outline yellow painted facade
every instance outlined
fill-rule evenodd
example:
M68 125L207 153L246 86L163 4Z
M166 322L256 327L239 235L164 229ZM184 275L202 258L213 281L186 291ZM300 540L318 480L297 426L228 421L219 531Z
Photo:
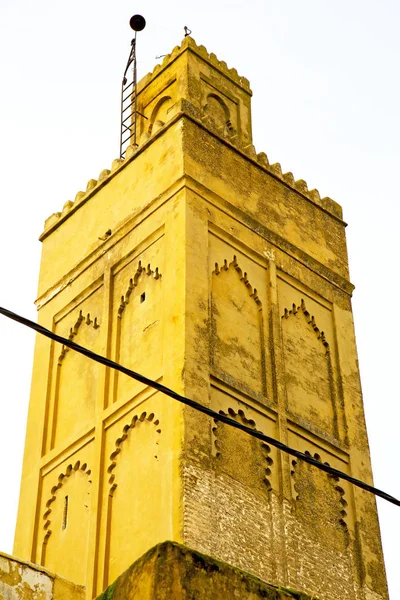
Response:
M286 443L360 479L372 482L354 335L344 223L340 206L274 165L252 145L250 83L188 37L139 83L139 132L139 147L129 147L125 161L118 159L70 203L46 220L37 304L40 323L58 333ZM166 540L174 540L250 572L268 582L298 589L328 600L385 600L387 592L375 498L219 423L40 336L36 344L23 473L14 552L86 587L88 600L99 594L149 548Z

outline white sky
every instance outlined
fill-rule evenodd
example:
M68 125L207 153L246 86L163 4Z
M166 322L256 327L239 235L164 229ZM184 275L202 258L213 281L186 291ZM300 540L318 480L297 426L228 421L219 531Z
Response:
M400 290L398 282L399 192L398 186L400 125L399 109L400 5L398 0L246 0L204 0L194 3L175 0L133 3L123 0L114 3L103 0L71 0L67 3L54 0L0 0L0 92L1 251L0 305L36 320L34 304L40 257L39 237L45 219L71 199L118 156L120 84L132 38L128 23L131 15L138 12L147 18L147 26L138 39L139 78L154 67L156 55L166 54L182 41L184 24L191 27L195 40L250 79L253 92L253 131L256 150L266 152L271 162L281 162L283 168L342 204L346 222L352 283L356 285L353 304L365 405L376 485L400 499L400 482L398 470L398 389L400 321L395 309ZM0 550L11 553L18 496L34 337L34 333L0 316L0 457L2 468L0 495ZM400 545L400 509L381 500L379 506L385 556L392 600L400 597L400 579L396 570Z

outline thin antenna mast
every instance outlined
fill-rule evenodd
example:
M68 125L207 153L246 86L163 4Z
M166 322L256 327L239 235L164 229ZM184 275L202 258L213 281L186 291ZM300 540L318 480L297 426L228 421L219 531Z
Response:
M142 15L134 15L130 20L130 26L135 31L135 35L131 42L131 48L126 67L124 72L121 89L121 117L120 140L120 158L124 158L127 146L133 143L134 146L137 146L137 114L139 114L137 110L137 71L136 48L136 36L138 31L142 31L147 23ZM132 81L128 83L128 73L130 65L133 65L132 74Z

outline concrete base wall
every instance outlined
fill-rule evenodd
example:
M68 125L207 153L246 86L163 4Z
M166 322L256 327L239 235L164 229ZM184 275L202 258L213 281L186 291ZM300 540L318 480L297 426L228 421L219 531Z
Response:
M243 600L256 600L261 598L265 600L311 600L310 596L290 590L270 585L250 574L210 557L173 542L165 542L154 547L141 557L112 584L103 593L97 600L172 600L187 600L196 598L196 600L225 600L229 598L239 598ZM318 600L314 596L312 600Z

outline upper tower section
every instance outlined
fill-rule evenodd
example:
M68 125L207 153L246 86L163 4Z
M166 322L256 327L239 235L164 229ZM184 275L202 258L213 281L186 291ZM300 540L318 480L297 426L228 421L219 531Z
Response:
M248 80L188 36L138 83L136 99L137 117L135 146L133 133L123 158L114 159L110 169L103 169L97 179L89 179L85 190L77 193L74 201L66 201L61 212L54 213L45 221L45 229L40 239L44 242L38 306L42 305L48 290L59 288L61 272L69 282L71 272L82 260L96 252L106 243L111 231L113 236L128 220L150 208L151 203L167 190L190 180L214 193L213 202L219 197L229 202L233 210L241 211L272 231L278 245L284 239L293 246L293 252L309 255L313 268L320 264L339 285L351 293L352 287L348 280L347 256L341 207L328 197L321 198L317 189L309 189L304 179L296 180L291 172L283 173L280 163L270 164L265 152L257 153L252 143L251 104L252 94ZM53 268L45 268L46 264L59 266L59 272L55 278ZM153 176L153 165L158 165L157 177ZM59 247L67 249L60 258Z
M144 116L139 116L139 130L144 139L158 126L167 122L179 108L182 101L190 103L201 120L217 129L222 136L245 147L252 144L251 109L251 93L249 81L245 77L240 77L235 68L229 68L225 62L218 60L214 53L209 54L204 46L198 46L192 38L187 36L180 47L175 47L171 53L165 56L162 64L156 66L153 71L142 79L138 87L138 110Z

